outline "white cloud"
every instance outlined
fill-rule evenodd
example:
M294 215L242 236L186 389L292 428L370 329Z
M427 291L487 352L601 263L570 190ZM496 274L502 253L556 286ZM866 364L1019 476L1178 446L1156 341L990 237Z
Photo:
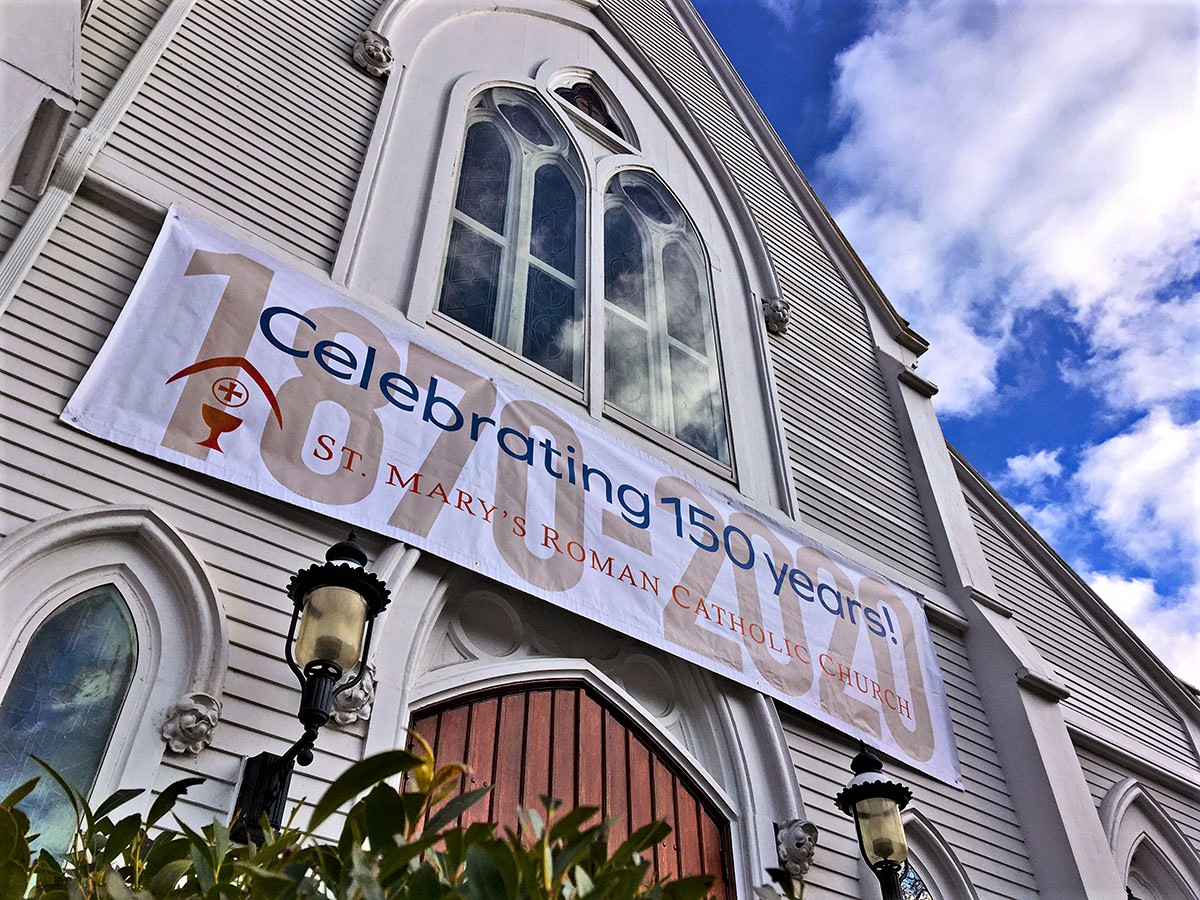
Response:
M1200 423L1196 412L1200 386L1200 17L1195 2L979 0L879 0L871 29L840 57L834 99L847 127L845 139L817 166L815 179L843 229L894 303L932 343L921 372L939 384L941 413L976 415L999 403L998 366L1009 355L1021 353L1022 318L1032 312L1054 316L1080 341L1080 351L1059 364L1063 380L1098 397L1123 420L1135 419L1123 432L1081 449L1040 451L1012 457L997 482L1016 494L1021 513L1050 540L1093 555L1101 542L1115 554L1087 578L1176 673L1200 685ZM1157 582L1115 573L1123 559L1156 573ZM1078 471L1065 472L1063 459L1078 457Z
M781 20L785 26L790 27L794 22L800 6L800 0L759 0L762 6Z
M1171 671L1194 686L1200 686L1200 612L1200 596L1193 590L1193 596L1169 599L1159 596L1152 581L1145 579L1129 579L1122 576L1099 573L1086 573L1084 577L1097 593L1134 631Z
M1041 450L1031 454L1026 454L1010 457L1006 462L1006 479L1018 485L1028 487L1037 486L1047 481L1059 478L1064 470L1059 458L1062 448L1051 450Z
M1132 557L1154 568L1164 554L1175 555L1191 563L1194 577L1200 579L1200 422L1177 423L1166 409L1158 407L1129 430L1086 450L1074 478L1099 522Z
M1110 402L1123 406L1159 402L1200 387L1200 365L1194 365L1199 317L1194 289L1163 298L1164 289L1192 280L1200 270L1200 104L1197 97L1197 15L1193 3L963 3L958 0L908 3L882 2L872 32L842 54L836 86L838 107L849 123L847 138L818 168L823 182L834 186L838 220L894 302L935 344L925 363L930 377L951 389L938 398L942 412L973 412L994 398L996 361L1008 350L1013 319L1030 308L1053 306L1079 325L1097 358L1073 376L1103 391ZM956 331L976 341L947 342ZM973 342L992 350L980 358Z

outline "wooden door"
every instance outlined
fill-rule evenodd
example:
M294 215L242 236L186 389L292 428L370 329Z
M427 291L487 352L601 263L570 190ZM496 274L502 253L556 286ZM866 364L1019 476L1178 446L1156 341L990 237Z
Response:
M596 806L604 818L617 817L609 842L615 848L633 829L659 818L671 825L673 833L653 851L652 872L661 877L710 873L716 878L711 897L730 898L728 857L729 829L725 819L645 733L597 693L579 684L552 685L517 685L495 691L456 699L415 712L411 727L433 746L439 762L464 761L472 770L463 783L466 790L491 785L491 794L464 816L464 822L491 821L516 829L518 806L542 810L541 795L551 795L569 807Z

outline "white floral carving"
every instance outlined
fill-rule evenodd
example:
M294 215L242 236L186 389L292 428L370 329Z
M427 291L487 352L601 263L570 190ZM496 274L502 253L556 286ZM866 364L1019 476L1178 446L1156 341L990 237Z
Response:
M768 331L772 334L786 334L790 318L790 302L784 298L765 299L761 301Z
M793 879L802 879L811 867L819 833L817 826L807 820L799 819L792 819L777 825L777 850L780 864Z
M344 726L352 724L360 720L370 720L375 693L374 666L369 664L359 684L348 690L335 694L333 702L332 720L338 724Z
M390 73L394 63L394 58L388 39L380 33L372 29L366 29L358 38L353 49L353 58L356 64L373 76L385 76Z
M169 710L161 732L171 752L197 754L211 743L214 731L219 719L221 704L214 696L203 692L194 692L186 695L174 704Z

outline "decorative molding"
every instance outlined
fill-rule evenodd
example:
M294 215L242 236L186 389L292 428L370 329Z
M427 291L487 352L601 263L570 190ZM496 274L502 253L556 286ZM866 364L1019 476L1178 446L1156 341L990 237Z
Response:
M365 721L370 719L376 692L375 669L374 664L368 664L359 683L352 688L334 695L332 717L333 721L340 726L349 726L361 720Z
M1200 857L1189 841L1145 787L1132 778L1125 778L1113 785L1101 802L1099 809L1100 820L1122 876L1128 879L1135 869L1142 880L1149 880L1161 889L1161 896L1200 898Z
M1006 618L1012 619L1014 614L1011 608L999 601L994 599L986 594L971 586L970 591L970 599L979 605L991 610Z
M352 52L354 62L372 76L387 77L394 68L394 55L388 38L372 28L368 28L360 34L355 43Z
M965 868L929 818L918 809L910 807L902 811L902 819L910 851L910 860L935 897L950 900L978 900L978 894L970 880Z
M939 387L934 383L926 379L919 375L910 368L900 370L897 377L900 382L913 389L926 398L931 398L939 392Z
M796 818L775 824L777 851L780 865L792 878L802 880L811 867L819 837L819 828L807 819Z
M1065 686L1046 676L1033 672L1027 668L1023 667L1016 671L1016 680L1020 686L1045 699L1055 703L1068 699L1071 695L1070 691Z
M783 297L761 299L761 304L768 332L775 335L783 335L787 333L790 318L791 308L790 302Z
M171 707L161 729L161 733L170 751L180 754L187 753L195 755L210 745L219 717L222 703L210 694L197 691L185 695Z

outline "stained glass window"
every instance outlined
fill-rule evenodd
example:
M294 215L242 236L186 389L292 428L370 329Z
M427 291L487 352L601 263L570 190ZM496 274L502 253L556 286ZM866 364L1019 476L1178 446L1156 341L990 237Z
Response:
M936 900L933 896L917 871L911 865L907 865L900 881L901 897L905 900Z
M455 205L438 308L448 316L577 385L583 384L582 236L583 232L582 166L561 124L536 94L513 88L493 88L478 95L471 106L459 170Z
M0 797L32 777L41 777L38 787L19 804L38 825L41 837L37 845L55 851L65 850L76 826L70 803L31 756L42 759L85 796L92 790L135 669L137 650L136 631L129 611L118 590L111 584L80 593L58 609L35 630L16 668L0 706Z
M717 358L712 302L707 265L700 241L686 213L658 178L646 172L629 170L618 173L609 183L605 195L605 397L612 405L641 419L725 465L730 460L722 390Z

